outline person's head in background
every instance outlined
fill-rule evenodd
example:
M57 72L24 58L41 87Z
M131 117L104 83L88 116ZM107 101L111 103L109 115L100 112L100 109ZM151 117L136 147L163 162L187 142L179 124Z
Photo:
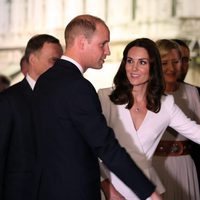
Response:
M4 75L0 75L0 92L4 91L6 89L10 86L11 83L9 78L8 77Z
M28 70L27 68L27 73L32 79L37 80L39 76L43 73L48 69L53 66L56 60L62 56L63 52L62 46L61 45L58 39L51 35L45 34L40 34L32 37L28 42L26 47L24 56L25 58L25 62L27 62Z
M24 76L26 76L26 75L28 71L28 64L24 55L23 55L20 61L20 69Z
M181 51L182 57L182 63L181 68L180 75L178 80L182 82L183 82L187 74L189 66L190 58L190 50L188 46L183 40L177 39L173 39L173 41L175 41L179 46Z
M157 46L159 50L161 58L163 72L166 86L166 92L172 92L178 89L179 85L178 80L181 68L182 61L181 52L178 44L175 42L171 40L166 39L162 39L157 41L156 42Z

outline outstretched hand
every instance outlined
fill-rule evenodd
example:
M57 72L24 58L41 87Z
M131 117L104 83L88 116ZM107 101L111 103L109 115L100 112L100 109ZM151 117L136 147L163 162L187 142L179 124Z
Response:
M152 200L162 200L164 199L160 196L162 195L160 195L156 192L154 192L153 194L152 192L151 199Z
M112 184L107 178L106 180L102 181L101 184L102 189L106 198L106 200L126 200L115 188Z

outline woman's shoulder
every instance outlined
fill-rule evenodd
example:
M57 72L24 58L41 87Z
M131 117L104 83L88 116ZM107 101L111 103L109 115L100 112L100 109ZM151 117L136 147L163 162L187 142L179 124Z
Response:
M193 91L197 92L198 91L196 86L192 85L188 83L180 83L180 87L181 87L185 90L189 92L193 92Z
M161 101L163 103L167 103L174 102L174 98L173 95L170 94L166 94L162 96Z
M167 95L163 95L161 99L161 107L167 109L168 111L171 107L172 109L172 107L175 103L173 95L169 94L165 94Z
M197 87L193 85L191 85L187 83L181 83L180 86L182 91L188 100L192 100L192 101L196 100L199 101L199 95Z

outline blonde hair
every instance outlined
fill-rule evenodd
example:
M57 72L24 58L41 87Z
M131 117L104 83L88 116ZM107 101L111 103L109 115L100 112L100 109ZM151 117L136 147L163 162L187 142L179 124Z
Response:
M168 52L174 49L177 50L180 60L181 58L181 52L180 48L178 44L172 40L166 39L160 39L162 40L158 40L157 39L156 44L159 50L161 58L165 56L167 53L168 55Z

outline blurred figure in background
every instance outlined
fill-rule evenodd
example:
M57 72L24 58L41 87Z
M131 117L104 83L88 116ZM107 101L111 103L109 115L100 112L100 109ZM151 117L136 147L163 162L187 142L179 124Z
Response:
M181 68L179 75L178 81L183 82L184 82L186 76L189 68L190 60L191 62L190 55L190 51L189 47L183 40L177 39L173 39L173 41L174 41L179 45L182 57ZM196 86L196 88L198 89L199 95L200 93L200 87Z
M30 105L32 100L33 88L39 76L53 65L56 60L61 57L63 51L58 39L50 35L45 34L41 34L32 37L28 42L25 51L25 55L23 58L26 63L27 70L24 79L1 93L0 98L0 113L1 111L0 120L0 173L0 200L35 200L34 191L35 193L33 169L34 171L35 153L35 138L31 131L33 131Z
M199 191L199 186L197 176L196 168L194 163L190 155L190 145L188 139L182 135L183 131L179 133L175 131L170 128L167 128L156 150L155 155L153 161L154 166L158 173L166 190L164 194L164 200L200 200ZM179 76L181 68L182 58L181 52L179 47L177 43L171 40L164 39L156 42L161 56L163 72L166 85L165 93L173 95L176 103L188 117L200 123L200 105L198 92L196 88L188 84L185 84L179 81Z
M179 45L181 53L181 69L179 74L178 81L184 82L186 76L189 68L189 64L191 60L190 57L190 51L188 46L183 40L177 39L173 39L174 43L175 42Z
M20 69L24 76L26 76L26 75L28 71L28 63L27 63L25 55L23 55L20 61Z
M10 86L11 83L9 78L8 77L4 75L0 75L0 92L4 91L6 89Z
M182 62L181 66L180 75L178 80L184 83L185 83L184 80L187 74L189 68L190 58L190 50L187 44L183 41L179 39L173 39L179 46L181 51L182 57ZM191 146L191 155L195 163L197 171L198 178L199 184L200 182L200 145L197 144L191 141L190 140ZM200 95L200 87L195 86L198 90L198 91ZM200 183L199 185L199 190L200 188ZM200 99L199 100L200 102ZM199 114L200 116L200 113Z

